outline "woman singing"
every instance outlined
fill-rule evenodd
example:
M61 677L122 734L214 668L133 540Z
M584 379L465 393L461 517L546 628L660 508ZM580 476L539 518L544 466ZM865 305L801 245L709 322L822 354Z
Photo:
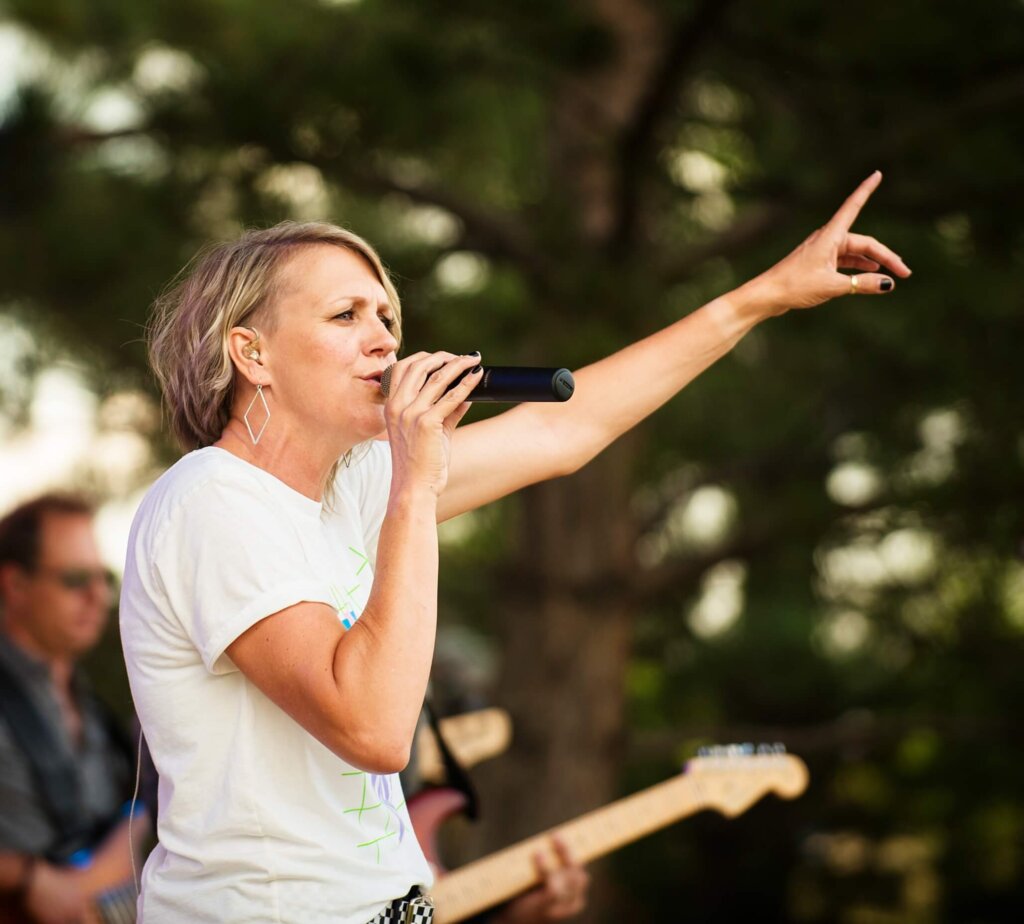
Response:
M159 775L159 843L145 865L139 909L143 923L186 922L360 923L396 920L413 904L414 920L429 919L418 897L432 879L411 828L397 774L407 761L429 674L435 635L438 563L437 523L539 481L572 472L679 391L762 319L843 295L887 292L907 266L883 244L848 230L881 177L874 173L828 223L772 269L672 325L577 373L573 400L563 404L527 404L457 430L479 377L480 356L419 352L397 361L386 400L378 379L397 360L400 332L399 297L371 246L333 225L285 223L209 250L158 303L151 330L151 358L177 435L189 452L157 481L138 510L131 534L121 604L122 635L133 695ZM582 902L579 887L552 896L549 918L575 913Z

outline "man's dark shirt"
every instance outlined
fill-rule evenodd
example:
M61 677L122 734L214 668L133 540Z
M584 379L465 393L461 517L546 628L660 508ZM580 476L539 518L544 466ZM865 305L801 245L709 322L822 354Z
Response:
M15 644L0 629L0 659L7 670L27 693L39 713L45 720L54 740L59 741L63 756L72 756L78 781L85 826L99 828L115 819L125 798L131 771L125 753L112 738L103 714L89 692L84 678L76 671L73 682L73 689L82 717L81 741L75 746L62 719L61 711L51 680L48 666L32 657ZM6 721L0 715L0 849L44 855L55 847L58 835L34 778L29 760L12 735Z

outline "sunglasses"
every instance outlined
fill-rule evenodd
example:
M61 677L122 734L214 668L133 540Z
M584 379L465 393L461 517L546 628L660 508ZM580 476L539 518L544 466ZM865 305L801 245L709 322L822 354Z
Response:
M63 588L70 591L81 591L92 587L94 583L102 583L106 589L111 590L116 587L116 578L111 570L104 568L69 568L65 569L38 569L36 573L54 580Z

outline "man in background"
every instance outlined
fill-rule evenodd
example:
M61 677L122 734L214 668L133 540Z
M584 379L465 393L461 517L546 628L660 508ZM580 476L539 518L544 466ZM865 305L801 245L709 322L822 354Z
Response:
M76 662L97 644L107 623L112 597L112 577L101 561L93 527L93 510L79 498L48 494L22 505L0 520L0 922L26 921L62 924L80 921L100 894L120 886L125 893L133 880L124 807L131 795L132 759L126 737L92 694ZM133 833L136 844L148 834L145 820L137 817ZM134 918L134 892L132 888L129 904Z

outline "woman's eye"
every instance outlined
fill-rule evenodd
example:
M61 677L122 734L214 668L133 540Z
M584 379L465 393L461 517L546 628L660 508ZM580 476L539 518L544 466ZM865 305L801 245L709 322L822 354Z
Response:
M392 330L395 326L395 321L392 317L385 315L378 315L379 319L388 331Z
M352 310L346 310L336 315L334 319L351 319L354 314Z

